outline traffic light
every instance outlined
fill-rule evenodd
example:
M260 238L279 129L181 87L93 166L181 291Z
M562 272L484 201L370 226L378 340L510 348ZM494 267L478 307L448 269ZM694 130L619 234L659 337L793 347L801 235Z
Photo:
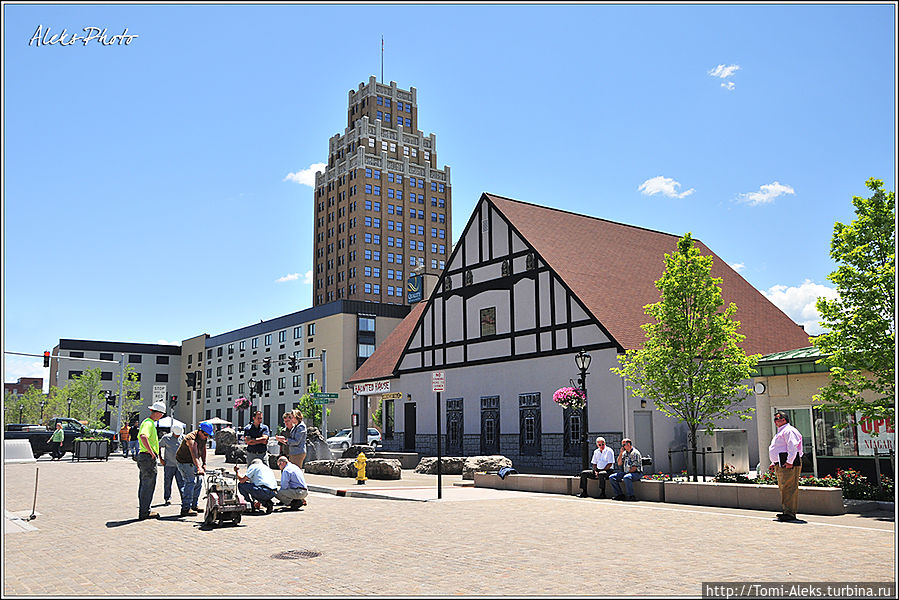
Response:
M171 395L170 404L170 406L173 410L176 405L177 405L178 401L178 396L176 395Z
M257 396L261 396L263 392L263 382L260 380L255 383L255 391Z
M271 358L265 358L263 361L263 374L268 375L272 374L271 373Z
M291 356L288 361L289 363L288 370L292 372L296 372L298 369L298 361L296 357L295 356Z
M196 384L197 372L188 372L186 375L186 383L189 388L194 388Z
M50 366L50 351L44 351L43 354L43 367L47 368L48 367Z
M117 397L113 394L109 394L106 399L106 405L112 407L116 406L116 401Z

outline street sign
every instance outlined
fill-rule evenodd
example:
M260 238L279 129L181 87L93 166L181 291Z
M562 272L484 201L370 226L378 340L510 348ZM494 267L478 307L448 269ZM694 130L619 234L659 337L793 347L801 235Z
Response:
M313 393L311 394L314 399L334 399L338 398L338 393L324 393L321 392L317 393Z
M445 392L445 371L438 371L436 372L432 372L432 392Z
M158 401L164 403L166 399L167 389L167 385L157 385L159 384L153 386L153 399L154 403Z
M385 393L381 395L381 400L396 400L402 398L402 392L388 392L390 393Z
M323 406L334 402L333 400L326 398L313 398L313 403L318 406Z

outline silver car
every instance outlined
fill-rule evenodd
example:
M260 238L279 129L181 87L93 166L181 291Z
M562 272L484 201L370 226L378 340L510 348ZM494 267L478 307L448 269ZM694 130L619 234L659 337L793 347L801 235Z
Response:
M339 431L333 436L326 439L328 447L335 450L346 450L352 443L352 434L350 428L346 428ZM368 428L368 444L374 446L380 444L382 440L381 433L375 428Z

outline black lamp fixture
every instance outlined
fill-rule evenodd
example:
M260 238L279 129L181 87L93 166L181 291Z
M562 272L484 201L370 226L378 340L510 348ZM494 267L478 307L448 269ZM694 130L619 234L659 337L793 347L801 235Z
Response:
M583 348L574 357L576 366L580 372L579 382L579 388L583 391L585 398L584 405L581 409L581 435L582 457L582 469L585 470L589 468L589 463L587 441L586 402L587 394L586 381L587 371L593 358Z
M70 398L67 402L68 406L67 415L67 417L71 418L71 406L73 401L74 400Z
M24 406L23 404L20 404L18 408L19 408L19 420L20 424L22 422L22 418Z

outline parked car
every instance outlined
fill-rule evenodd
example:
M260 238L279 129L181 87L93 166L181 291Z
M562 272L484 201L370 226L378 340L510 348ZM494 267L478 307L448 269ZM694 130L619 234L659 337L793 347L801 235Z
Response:
M82 423L72 418L57 417L49 420L47 426L33 426L27 425L18 431L8 430L4 432L3 439L27 439L31 444L33 456L37 458L50 451L50 439L56 428L56 422L62 422L64 431L64 440L62 448L63 453L73 451L74 439L90 435L102 436L109 440L108 452L113 452L117 446L117 436L114 432L106 430L94 430L86 428Z
M346 428L339 431L333 436L326 439L327 446L332 449L346 450L352 443L352 433L350 428ZM381 433L375 428L368 428L368 434L367 438L368 444L374 446L382 442Z

